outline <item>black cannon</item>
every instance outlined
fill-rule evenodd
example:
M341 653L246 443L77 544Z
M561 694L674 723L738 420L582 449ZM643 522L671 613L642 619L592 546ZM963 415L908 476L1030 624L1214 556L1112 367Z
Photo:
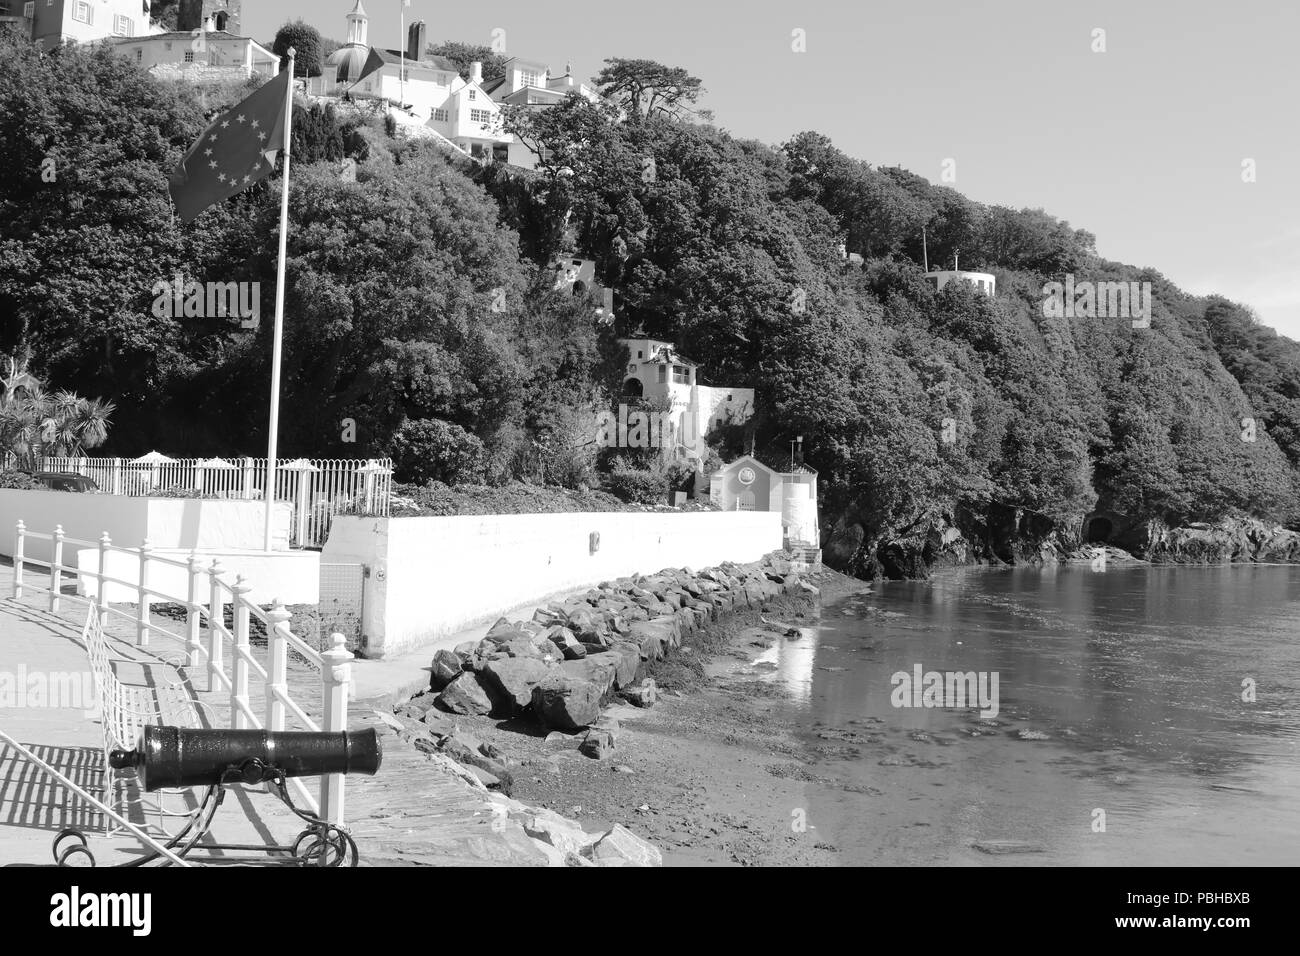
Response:
M113 750L108 760L115 769L136 769L144 790L151 792L163 788L209 786L236 783L255 784L293 777L360 773L373 776L381 765L382 751L374 728L356 732L273 732L260 730L190 729L146 725L136 751Z

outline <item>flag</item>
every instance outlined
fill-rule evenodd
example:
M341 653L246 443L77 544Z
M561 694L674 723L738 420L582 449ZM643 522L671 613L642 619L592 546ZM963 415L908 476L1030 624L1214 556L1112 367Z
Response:
M278 75L231 109L218 116L189 150L170 180L170 191L182 222L188 224L208 207L235 195L271 174L285 138L287 96L292 77L290 69L282 69Z
M382 55L377 48L372 47L366 60L359 74L353 81L349 90L359 84L362 80L380 70L384 66L385 61Z

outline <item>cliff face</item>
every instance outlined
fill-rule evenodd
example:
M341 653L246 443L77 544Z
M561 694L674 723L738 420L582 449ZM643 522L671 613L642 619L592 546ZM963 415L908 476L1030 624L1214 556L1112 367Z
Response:
M959 509L955 515L935 515L898 532L870 535L862 515L851 510L822 525L829 529L823 541L823 561L832 568L862 578L925 578L935 568L971 565L1045 565L1079 558L1086 545L1085 530L1091 523L1082 515L1059 521L1029 510L995 506L979 513ZM1134 523L1106 540L1093 539L1092 545L1106 543L1152 563L1215 564L1238 562L1263 563L1300 563L1300 533L1252 518L1229 518L1213 524L1198 523L1172 528L1158 520Z

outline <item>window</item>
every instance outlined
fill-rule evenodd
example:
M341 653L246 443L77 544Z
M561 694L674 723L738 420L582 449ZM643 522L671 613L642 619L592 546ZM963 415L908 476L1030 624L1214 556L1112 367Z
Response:
M468 92L468 99L472 101L476 100L476 90L471 88Z
M666 383L667 379L667 365L658 365L658 383Z
M628 367L629 373L634 373L637 367L636 363L631 363Z
M520 86L525 87L538 85L538 74L534 71L520 71Z
M93 21L93 12L90 3L85 0L74 0L73 9L73 19L82 23L91 24Z
M184 63L193 63L195 59L194 51L187 51L184 55Z
M643 352L639 350L637 353L637 358L639 359L643 358Z
M23 16L28 19L34 18L35 6L35 1L24 3Z
M689 384L690 380L690 371L687 367L678 365L673 365L673 382L679 384Z
M447 121L448 117L447 109L434 109L432 118L436 121L443 122Z
M128 37L133 36L133 21L129 17L121 15L116 15L114 23L114 31L115 35Z
M143 59L143 48L137 48L136 52L136 59L137 63L142 63Z
M487 110L472 109L470 112L471 121L486 124L490 123L492 120L491 112Z

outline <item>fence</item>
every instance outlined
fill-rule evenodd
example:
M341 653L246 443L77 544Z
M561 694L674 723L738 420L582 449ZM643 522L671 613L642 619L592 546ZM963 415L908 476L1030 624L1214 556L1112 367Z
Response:
M345 459L277 460L275 499L294 505L289 540L294 547L324 547L333 515L342 513L388 516L391 494L392 464L390 459L349 460ZM135 496L177 490L226 498L263 500L266 486L266 459L245 458L228 461L218 458L159 459L155 461L82 457L42 457L41 470L77 473L91 478L104 493Z
M291 631L291 615L278 602L268 612L246 599L250 589L241 576L232 584L224 580L218 560L205 569L196 554L184 561L153 555L147 547L135 549L114 546L106 532L98 543L65 537L60 525L51 533L30 532L19 519L15 535L13 599L22 599L25 589L48 594L50 612L56 613L65 599L93 603L104 626L113 615L134 623L137 647L147 645L152 634L183 644L186 673L206 672L208 692L228 696L231 729L285 730L290 717L305 730L335 732L346 731L352 654L345 649L343 634L331 634L329 650L318 651ZM298 777L286 781L311 811L331 823L342 826L344 813L344 775L322 776L318 799ZM315 721L290 693L288 667L291 650L319 673L322 717ZM157 565L173 565L187 570L188 592L184 599L150 590L149 569ZM152 620L152 604L180 605L185 611L184 636L175 634ZM62 563L65 544L99 549L98 571L74 567ZM109 553L133 555L139 566L138 580L130 581L107 574ZM114 607L107 601L109 583L135 590L137 599L133 613ZM95 598L62 593L64 573L96 581ZM51 541L52 554L49 562L26 557L26 540ZM260 622L266 634L265 665L257 658L250 640L253 620ZM49 569L48 587L23 583L26 565ZM260 716L250 699L250 682L261 682L263 711ZM225 624L225 608L231 606L232 625Z

